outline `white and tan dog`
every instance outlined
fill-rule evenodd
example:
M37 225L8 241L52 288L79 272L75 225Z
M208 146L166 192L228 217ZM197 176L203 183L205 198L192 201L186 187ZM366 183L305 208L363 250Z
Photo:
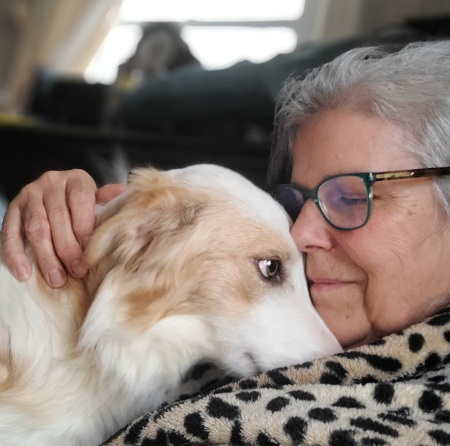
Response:
M217 166L200 165L166 172L146 169L135 170L126 193L102 208L98 216L99 225L85 252L90 271L84 280L71 279L62 290L49 289L36 267L29 281L22 283L15 280L1 261L0 266L0 445L51 446L96 445L134 418L156 408L174 392L187 370L200 360L210 360L237 376L245 376L272 368L301 362L341 351L339 344L312 307L303 272L302 258L289 234L290 222L285 212L270 196L236 173Z

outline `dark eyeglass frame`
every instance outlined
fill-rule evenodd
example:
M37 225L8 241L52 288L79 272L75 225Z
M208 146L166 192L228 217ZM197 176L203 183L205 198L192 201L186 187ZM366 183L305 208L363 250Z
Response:
M301 193L305 202L299 208L296 219L300 213L302 208L310 197L316 204L321 214L327 222L334 228L338 230L347 231L358 229L365 225L368 221L371 215L373 198L373 184L378 181L383 181L407 179L450 175L450 167L437 167L435 168L422 168L406 170L375 172L363 172L339 174L324 178L315 188L309 190L305 189L294 183L280 184L275 187L272 195L276 200L276 191L280 188L291 188ZM326 214L318 197L318 192L321 186L331 180L339 177L358 177L362 179L366 188L367 206L367 214L365 220L359 225L347 228L338 226L333 223Z

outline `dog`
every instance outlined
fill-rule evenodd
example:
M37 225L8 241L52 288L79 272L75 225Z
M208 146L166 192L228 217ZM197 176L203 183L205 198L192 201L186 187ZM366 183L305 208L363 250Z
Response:
M54 446L97 445L135 418L157 408L172 395L189 369L200 361L212 361L228 373L243 377L273 368L311 360L341 351L340 345L313 308L308 293L302 257L289 233L292 222L282 208L272 197L239 174L223 167L204 164L166 171L143 167L133 170L126 192L102 207L97 214L97 227L84 253L90 271L84 279L70 279L62 289L50 289L36 266L29 281L18 282L0 261L0 445Z

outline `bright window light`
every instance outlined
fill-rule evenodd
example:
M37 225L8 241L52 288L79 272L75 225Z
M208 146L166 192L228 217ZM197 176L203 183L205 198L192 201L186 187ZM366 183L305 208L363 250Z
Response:
M303 14L304 6L304 0L279 0L275 1L261 0L228 0L220 3L215 0L165 0L158 3L146 0L124 0L120 11L121 19L125 21L146 21L150 22L161 21L187 21L191 20L204 21L261 21L294 20L299 18Z
M84 73L84 77L88 82L113 83L117 74L117 68L133 54L142 35L142 30L138 22L180 22L182 38L185 40L194 56L198 59L205 69L222 69L244 60L256 63L267 61L278 54L292 52L297 44L297 34L293 29L280 23L275 27L273 22L279 21L294 22L302 16L304 8L304 0L277 0L276 2L264 0L230 0L218 3L213 0L166 0L157 3L149 0L123 0L120 15L119 24L113 27ZM208 26L206 22L241 22L268 21L268 26L247 26L244 22L241 27L237 23L218 26ZM198 27L193 21L202 21Z
M87 82L94 83L112 84L116 79L118 66L127 60L134 52L139 41L142 36L142 28L138 25L116 25L111 29L97 52L84 72L84 77Z
M206 69L218 69L225 68L243 60L247 60L254 63L260 63L268 60L281 53L293 52L297 43L297 36L294 30L286 27L269 27L261 28L239 27L205 27L185 26L181 33L183 38L189 46L193 54Z

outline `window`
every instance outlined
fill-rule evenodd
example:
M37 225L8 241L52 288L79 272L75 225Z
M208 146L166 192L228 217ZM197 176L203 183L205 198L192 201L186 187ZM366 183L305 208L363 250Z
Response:
M142 35L142 24L161 22L175 22L180 24L182 38L188 45L193 55L198 59L205 69L219 69L227 67L244 60L259 63L271 59L277 54L292 52L297 44L297 34L293 26L303 14L304 0L229 0L219 3L215 0L165 0L159 4L145 0L123 0L118 23L110 31L96 55L85 72L86 79L91 82L112 83L116 76L118 66L134 53L136 46Z

